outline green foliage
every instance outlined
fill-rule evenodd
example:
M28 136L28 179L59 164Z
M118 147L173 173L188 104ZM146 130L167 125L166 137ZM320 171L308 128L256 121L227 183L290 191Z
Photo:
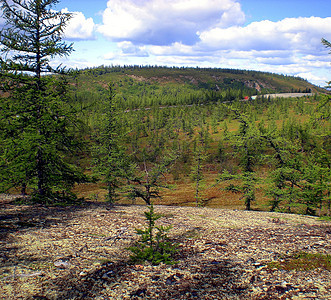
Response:
M149 207L149 211L144 213L146 220L147 224L146 228L142 229L136 229L136 233L138 234L140 238L138 242L133 246L128 249L134 254L130 257L134 262L138 262L147 261L155 265L162 263L169 264L174 264L173 256L177 251L178 246L170 241L167 235L170 230L171 230L172 226L156 226L155 222L163 216L155 213L153 203Z
M59 67L55 69L50 66L50 59L56 56L66 56L72 52L72 44L68 45L62 42L62 37L64 29L71 17L70 13L57 12L52 8L57 4L58 0L48 0L16 1L0 0L1 8L3 12L3 16L6 22L0 33L1 52L5 54L11 53L15 50L15 55L5 56L0 61L2 71L10 72L8 75L13 78L20 76L20 72L30 72L37 77L37 85L42 73L57 73L64 70ZM31 78L25 78L26 81Z
M264 137L274 153L267 160L275 167L269 173L269 186L267 189L267 194L272 197L271 202L271 210L286 210L290 212L294 211L311 215L315 215L317 210L321 213L323 205L328 202L328 207L330 202L329 198L330 182L330 156L325 146L316 137L315 130L319 121L317 121L316 114L320 115L318 111L320 106L325 106L326 104L322 96L322 102L318 104L315 113L311 115L309 123L303 125L292 119L284 125L280 133L276 128L271 132L265 133ZM313 126L309 125L316 124Z
M108 102L105 106L105 110L100 119L100 129L95 134L95 141L93 155L94 153L94 161L95 169L99 177L101 177L104 183L106 184L108 192L107 197L107 201L112 203L116 201L118 197L118 190L123 183L123 181L127 176L130 169L130 164L123 148L123 139L124 133L120 125L121 114L114 96L112 90L111 86L109 86L109 93Z
M309 98L260 98L249 101L235 101L258 92L254 88L246 89L247 86L254 86L257 79L263 93L271 85L279 91L317 90L304 80L288 76L236 70L177 68L169 68L145 66L126 66L124 67L101 67L79 71L77 82L79 97L85 106L91 104L91 113L87 116L93 131L98 137L102 125L97 121L105 116L105 109L108 105L106 88L102 83L112 81L112 87L116 94L114 98L120 117L116 122L119 130L125 133L119 143L130 161L130 167L126 172L123 190L127 192L132 199L140 198L147 203L152 199L160 196L161 189L166 186L170 174L180 184L187 182L189 178L195 180L198 203L202 202L202 178L209 172L227 170L232 174L238 174L242 176L237 183L230 182L229 189L242 193L247 209L254 200L256 188L265 186L267 173L271 175L269 183L274 192L267 193L275 210L299 212L303 213L307 211L307 203L309 213L320 210L320 204L314 203L294 184L300 184L303 189L304 167L299 160L305 160L311 154L314 148L327 150L329 132L328 128L330 111L328 101L318 104L316 100L328 96L316 96ZM272 131L274 144L280 143L281 154L288 162L278 169L277 153L266 138ZM172 165L159 171L169 150L175 152L178 158ZM199 132L206 133L206 143L211 146L199 148L197 141ZM201 153L207 155L202 164L198 161ZM220 103L228 100L233 101L228 108ZM327 200L324 189L322 203L324 208ZM316 139L310 139L313 133ZM220 147L214 146L221 143Z
M242 99L259 93L255 87L259 86L262 92L290 92L293 90L302 90L311 89L316 92L317 88L301 78L261 72L241 70L198 68L175 68L147 66L122 66L124 67L115 66L111 67L103 66L95 68L80 70L77 79L77 84L79 88L79 98L83 98L91 104L93 103L94 109L98 110L99 104L94 103L94 98L100 104L100 94L107 94L107 88L99 82L112 82L117 95L118 100L123 109L133 109L159 106L212 104Z
M203 127L198 133L198 137L194 141L193 147L194 145L193 153L191 169L191 175L190 173L191 178L195 183L195 198L197 207L203 206L203 199L201 196L201 192L203 188L202 183L204 178L203 169L203 165L207 159L208 155L207 151L209 142L208 139L208 130L204 130Z
M226 169L221 173L217 179L216 184L225 181L239 180L241 182L235 185L231 183L224 189L236 193L241 192L242 194L241 200L243 199L247 210L251 210L251 205L256 199L255 194L256 184L258 180L254 170L263 149L262 145L261 138L247 115L243 113L237 108L232 106L227 108L233 113L235 117L240 123L238 132L232 137L235 140L234 145L235 151L239 158L239 164L241 168L241 174L230 174Z
M78 167L73 162L73 157L81 147L82 143L76 139L79 122L70 106L67 91L68 84L64 77L54 74L64 73L64 69L51 67L49 60L55 56L68 56L72 50L72 45L67 45L61 41L63 30L70 18L70 14L55 12L52 8L57 2L56 0L26 1L11 1L1 0L1 6L6 23L0 34L1 52L0 67L1 88L3 95L0 105L0 117L1 131L0 135L3 147L0 151L1 174L3 178L0 185L2 192L13 187L21 186L24 195L29 187L38 201L47 202L49 198L60 192L68 193L75 183L85 182L86 178ZM52 72L53 76L41 76Z
M255 193L256 185L258 178L254 172L245 172L238 174L234 175L225 170L220 174L217 179L216 184L226 181L230 181L235 180L241 182L238 184L229 183L224 189L233 193L241 193L242 195L241 200L244 200L245 205L247 210L251 210L251 205L256 199Z
M83 144L76 139L75 127L78 123L74 114L63 100L63 92L60 81L55 78L43 78L42 80L45 85L45 91L36 91L32 88L23 86L13 91L10 98L4 98L0 105L2 112L0 122L4 125L1 130L3 150L2 155L2 171L3 179L0 185L3 191L16 186L26 186L34 189L41 195L51 194L62 190L69 191L76 182L85 182L86 178L76 165L72 164L72 154L79 151Z
M219 179L230 180L226 190L241 194L248 210L256 197L257 183L265 184L265 177L269 175L267 193L271 200L271 209L276 210L316 214L330 206L329 179L328 175L330 163L330 103L328 95L320 95L309 98L277 99L261 97L255 100L237 101L262 92L323 91L300 78L253 71L200 68L176 68L143 66L105 66L77 71L68 83L57 75L43 76L37 75L50 70L48 62L55 55L68 55L72 49L60 41L62 30L70 16L66 14L61 20L54 43L42 44L42 59L37 74L30 68L25 69L18 63L13 71L13 59L6 64L3 58L1 69L2 98L0 123L2 146L0 152L0 187L2 191L21 186L22 193L36 191L45 195L45 202L49 202L47 195L68 193L74 184L86 180L80 169L82 156L88 172L93 163L95 172L108 190L108 200L114 202L125 190L133 198L142 198L148 205L153 198L160 196L161 189L168 186L168 179L175 179L180 184L190 184L189 177L196 181L196 203L202 204L203 178L226 169L232 177L231 182L227 173L222 173ZM78 140L77 136L86 139L93 148L93 158ZM1 38L18 37L28 25L12 34L3 34ZM36 4L51 4L55 1L27 1ZM50 17L53 12L46 9L41 11ZM46 41L48 29L43 26ZM6 48L17 45L8 42ZM36 58L33 51L26 54ZM55 46L54 52L46 47ZM86 123L82 125L77 116ZM112 85L109 91L109 81Z

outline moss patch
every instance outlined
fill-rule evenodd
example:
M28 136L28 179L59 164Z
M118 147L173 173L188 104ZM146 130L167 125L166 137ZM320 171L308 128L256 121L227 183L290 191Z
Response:
M322 269L331 270L331 255L326 254L299 252L283 258L282 257L281 261L274 261L268 264L269 268L274 268L286 270L304 270L306 271L316 269Z

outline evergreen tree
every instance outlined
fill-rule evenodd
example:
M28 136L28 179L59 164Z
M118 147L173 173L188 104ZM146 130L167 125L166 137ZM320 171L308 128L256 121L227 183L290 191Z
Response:
M268 175L269 186L267 188L267 195L271 196L270 206L272 211L279 209L282 204L287 206L287 211L291 213L293 205L294 207L298 199L298 188L301 176L302 175L300 170L302 165L301 160L304 157L299 158L296 146L285 138L279 135L278 131L276 129L275 131L266 133L262 135L265 139L270 147L273 151L273 153L269 155L268 160L273 167L273 168Z
M3 148L0 153L2 168L1 174L3 178L1 186L3 190L20 185L24 194L27 187L35 189L35 199L45 202L68 193L73 184L85 180L83 174L70 161L70 156L79 144L75 137L75 129L78 124L74 113L68 105L67 86L64 78L57 73L65 74L65 70L60 67L52 68L50 60L56 56L68 56L72 50L72 45L66 45L62 40L63 30L72 15L66 13L56 12L52 8L59 1L53 0L15 0L10 1L0 0L1 6L6 23L0 33L1 54L0 65L1 89L4 92L0 106L1 116L1 135ZM42 76L50 73L53 76Z
M308 214L314 215L318 209L321 215L324 202L328 201L330 186L330 156L326 149L324 149L323 142L319 141L312 131L312 127L307 124L301 125L293 120L285 126L281 132L275 129L263 135L273 152L270 151L269 162L273 167L269 174L269 185L267 189L267 194L272 197L271 202L271 211L278 209L283 210L287 207L287 212L292 212L292 209ZM315 126L318 124L313 116L310 122Z
M202 206L203 204L203 200L201 197L202 186L202 182L204 178L203 169L203 165L207 158L208 158L207 149L208 143L205 139L205 133L203 129L201 129L197 138L194 142L193 156L192 159L193 159L191 169L191 174L190 174L192 179L195 183L195 194L196 206Z
M241 168L241 174L231 174L227 171L224 171L218 176L217 183L224 181L240 180L242 183L235 185L231 183L224 189L237 193L242 193L241 199L244 199L246 210L251 210L252 201L255 201L255 193L257 178L254 168L258 161L258 157L261 155L262 149L262 145L261 138L253 124L246 115L233 106L228 108L235 116L235 117L240 123L238 134L234 135L235 141L234 147L239 160L239 165Z
M121 145L123 145L123 133L120 120L120 112L111 87L109 85L109 93L108 102L105 106L105 111L103 114L104 118L101 122L101 131L97 132L95 148L94 154L95 158L94 164L95 164L98 175L102 177L107 186L108 193L107 196L107 200L112 203L116 201L118 194L117 190L121 186L123 181L126 177L127 173L130 168L130 164L126 156L124 149Z
M146 228L142 229L136 229L136 233L140 236L140 239L132 246L128 248L133 254L130 258L135 262L141 262L148 261L155 265L162 263L169 264L174 264L173 257L172 257L178 250L178 244L171 242L167 234L173 226L156 226L155 222L163 216L154 212L154 206L152 202L149 206L149 211L144 213L147 224Z

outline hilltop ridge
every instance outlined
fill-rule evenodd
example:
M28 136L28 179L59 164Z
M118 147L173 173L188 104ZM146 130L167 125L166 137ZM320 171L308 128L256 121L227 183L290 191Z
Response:
M327 91L299 77L275 74L264 72L232 69L167 67L147 66L101 66L77 71L71 84L77 99L81 102L89 102L92 98L95 103L105 98L109 90L109 83L120 102L125 103L127 108L144 107L154 105L170 105L230 101L260 94L287 93L323 93Z
M258 93L305 92L309 90L313 92L325 92L325 90L315 85L300 77L257 71L235 69L209 68L162 67L154 66L102 66L98 67L83 69L78 71L81 76L86 79L90 77L99 78L101 81L110 79L116 82L121 79L127 78L137 82L144 82L164 84L170 83L185 84L190 85L194 88L199 88L209 90L217 90L229 88L245 89L255 89Z

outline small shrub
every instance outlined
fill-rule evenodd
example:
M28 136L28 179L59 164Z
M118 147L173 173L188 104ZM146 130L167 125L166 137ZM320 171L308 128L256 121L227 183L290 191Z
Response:
M154 265L157 265L161 263L170 264L174 264L173 256L177 251L177 244L171 242L168 237L167 234L173 226L156 226L154 222L163 216L155 213L153 204L151 204L148 211L144 213L146 218L147 224L146 228L142 229L136 229L136 233L140 236L140 240L133 246L128 248L133 254L130 258L135 262L148 261Z

